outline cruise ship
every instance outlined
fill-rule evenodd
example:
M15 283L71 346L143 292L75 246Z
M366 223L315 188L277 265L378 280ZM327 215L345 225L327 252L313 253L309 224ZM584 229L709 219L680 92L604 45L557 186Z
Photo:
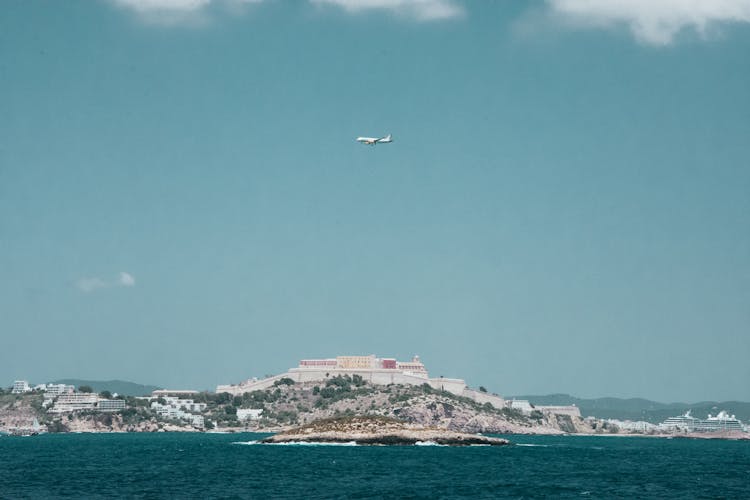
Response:
M664 430L680 430L692 432L695 428L700 419L691 416L691 411L689 410L683 415L674 417L670 417L660 424L659 427Z
M744 428L741 422L733 415L730 416L726 411L721 411L715 416L709 414L707 419L703 420L691 416L690 411L687 411L684 415L668 418L658 426L663 430L672 431L701 432L734 431L743 431Z
M741 422L733 415L730 416L726 411L720 411L718 415L714 416L709 414L707 420L699 420L695 428L696 431L708 432L721 431L742 431L744 430Z

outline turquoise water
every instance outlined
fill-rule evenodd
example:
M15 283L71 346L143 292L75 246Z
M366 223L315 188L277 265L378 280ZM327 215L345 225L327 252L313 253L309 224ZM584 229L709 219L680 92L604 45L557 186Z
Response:
M511 436L517 446L456 448L428 446L410 447L308 446L241 444L263 436L255 434L64 434L23 437L0 436L0 498L84 497L88 498L137 497L160 498L462 498L562 496L602 498L621 497L709 497L750 498L750 442L610 437L574 437Z

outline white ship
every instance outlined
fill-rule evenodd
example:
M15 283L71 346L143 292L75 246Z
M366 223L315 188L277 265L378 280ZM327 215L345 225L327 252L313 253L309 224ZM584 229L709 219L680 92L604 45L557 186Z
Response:
M659 427L664 430L670 430L672 431L679 430L691 432L696 428L696 424L701 420L691 416L691 411L689 410L683 415L674 417L670 417L660 424Z
M730 416L726 411L720 411L718 415L714 416L709 414L707 420L699 420L694 430L704 432L727 431L742 431L744 430L741 422L733 415Z
M663 430L672 431L697 432L741 431L745 430L742 424L734 415L730 415L725 411L721 411L715 416L709 414L707 419L703 420L691 416L688 410L684 415L668 418L658 426Z

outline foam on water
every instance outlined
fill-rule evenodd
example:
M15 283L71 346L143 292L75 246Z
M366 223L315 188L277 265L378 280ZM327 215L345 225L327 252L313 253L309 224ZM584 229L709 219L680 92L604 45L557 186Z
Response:
M264 443L260 441L256 440L255 441L239 442L233 442L230 444L237 445L261 445L284 446L357 446L357 443L354 441L342 443L320 442L297 442L275 443Z
M350 442L341 443L323 442L298 442L276 443L261 443L263 444L267 444L275 446L358 446L354 440Z

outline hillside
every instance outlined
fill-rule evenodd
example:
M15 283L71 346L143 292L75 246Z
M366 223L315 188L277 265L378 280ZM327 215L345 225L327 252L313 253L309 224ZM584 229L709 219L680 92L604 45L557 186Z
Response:
M508 408L495 408L489 403L480 404L472 399L437 390L428 385L372 385L357 375L332 377L320 382L296 383L288 378L278 379L272 387L235 396L225 393L200 392L189 398L206 406L190 411L202 415L207 430L275 432L329 418L360 416L393 418L408 424L466 433L510 433L533 434L586 433L611 433L617 430L611 426L565 415L551 415L533 411L529 416ZM175 415L171 417L159 412L153 403L166 404L165 397L152 401L124 395L125 409L109 413L94 408L64 413L50 413L42 405L42 394L37 391L16 395L0 390L0 430L30 425L35 418L51 432L119 432L196 431L189 417ZM77 380L65 380L76 385L90 385L96 390L130 390L142 394L152 388L135 384L130 387L104 382ZM263 409L261 417L255 420L240 420L237 416L239 409Z
M659 423L669 417L683 414L690 409L694 417L705 418L709 413L714 414L721 410L725 410L744 422L750 421L750 403L735 401L716 402L712 401L693 403L662 403L640 398L631 398L627 399L610 397L589 399L579 398L566 394L541 395L519 395L512 398L529 400L533 405L567 405L574 404L580 408L582 416L592 416L605 419L610 418L624 420L642 420L654 423Z
M256 391L233 397L225 393L218 394L202 393L194 397L195 401L205 401L209 406L205 415L223 429L244 428L251 430L277 430L310 423L322 419L343 416L378 416L394 418L410 423L461 432L510 433L534 433L545 434L569 432L591 433L596 432L611 432L608 428L585 423L582 419L565 416L546 416L537 411L528 417L517 411L506 408L499 409L487 404L480 404L470 399L434 389L426 384L421 386L401 385L369 385L357 375L332 377L324 382L295 383L290 379L277 380L276 386L263 391ZM263 409L263 417L257 421L239 422L235 416L239 408Z
M32 394L16 395L0 391L0 433L16 427L32 427L35 418L43 418L44 412L42 408L42 394Z
M150 395L151 392L161 387L150 385L144 385L126 381L119 380L99 381L76 379L61 379L54 382L60 384L74 385L76 388L82 385L90 386L96 392L108 391L111 393L116 393L125 396L141 396Z

